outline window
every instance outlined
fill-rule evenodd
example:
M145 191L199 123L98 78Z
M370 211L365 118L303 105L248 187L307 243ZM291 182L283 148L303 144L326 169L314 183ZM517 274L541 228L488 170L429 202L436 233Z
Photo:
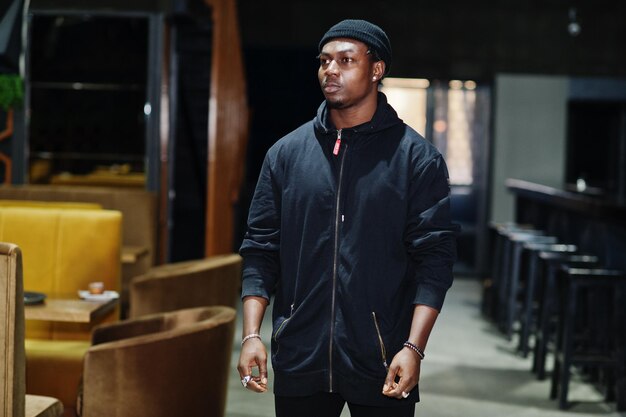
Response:
M474 164L473 145L475 128L476 96L476 83L472 81L453 80L446 84L420 79L387 78L384 83L382 90L387 96L389 101L406 123L428 139L441 151L447 162L450 173L450 181L452 185L471 185L474 181Z

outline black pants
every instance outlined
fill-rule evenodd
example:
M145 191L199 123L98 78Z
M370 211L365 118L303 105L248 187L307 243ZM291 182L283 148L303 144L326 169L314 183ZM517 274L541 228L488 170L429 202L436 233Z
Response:
M339 417L346 402L339 394L333 393L325 393L321 392L311 396L299 397L285 397L275 396L275 405L276 417ZM359 405L348 403L351 417L413 417L415 410L415 403L411 401L399 406L391 407L376 407Z

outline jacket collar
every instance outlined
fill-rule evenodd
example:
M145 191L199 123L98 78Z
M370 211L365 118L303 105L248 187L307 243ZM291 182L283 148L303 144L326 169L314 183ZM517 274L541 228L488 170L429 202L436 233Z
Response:
M398 116L396 112L390 104L388 104L387 99L384 93L378 91L378 99L377 108L374 115L370 121L357 126L343 129L357 133L369 134L378 132L386 129L390 127L403 122ZM314 122L315 129L325 134L335 133L337 130L330 118L330 114L326 100L319 107Z

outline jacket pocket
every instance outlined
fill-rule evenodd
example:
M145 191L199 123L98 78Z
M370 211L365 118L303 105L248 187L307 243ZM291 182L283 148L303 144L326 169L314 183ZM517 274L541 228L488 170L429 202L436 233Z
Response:
M383 340L378 321L377 317L375 312L372 312L372 317L374 324L379 345L382 363L387 372L389 368L387 361L387 357L385 345Z
M279 339L285 328L293 316L294 304L291 303L289 316L287 317L281 322L276 327L272 336L272 338L275 343L276 348L273 357L277 357L280 346Z

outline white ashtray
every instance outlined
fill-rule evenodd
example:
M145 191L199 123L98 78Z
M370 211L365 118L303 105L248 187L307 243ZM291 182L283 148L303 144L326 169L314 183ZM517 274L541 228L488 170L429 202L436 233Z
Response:
M119 298L118 292L114 291L105 291L100 294L93 294L86 290L78 290L78 294L81 299L93 301L106 301Z

